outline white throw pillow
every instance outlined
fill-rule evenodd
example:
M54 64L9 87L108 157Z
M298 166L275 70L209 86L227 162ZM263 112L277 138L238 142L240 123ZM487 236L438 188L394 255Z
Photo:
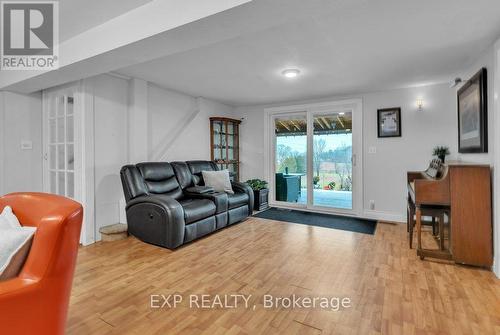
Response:
M204 179L205 186L211 187L217 192L225 192L231 194L235 194L232 188L228 170L222 170L220 171L202 171L203 181Z
M0 281L10 279L16 277L21 270L28 256L32 241L33 236L36 230L36 227L23 227L15 228L2 226L0 229Z
M9 206L5 206L0 216L0 228L7 225L13 228L20 228L21 226L20 222L14 214L11 207Z

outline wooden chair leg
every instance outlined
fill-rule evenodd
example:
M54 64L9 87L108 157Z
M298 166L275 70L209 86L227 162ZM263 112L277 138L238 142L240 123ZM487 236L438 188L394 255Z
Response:
M415 222L414 219L415 212L413 206L410 210L409 233L409 245L411 250L413 247L413 238Z
M415 222L414 221L414 217L415 213L414 212L414 208L412 204L408 202L407 209L407 229L409 244L410 249L412 249L413 237L414 226Z
M451 230L451 223L452 225L451 218L451 214L448 210L446 213L446 214L448 221L448 249L451 253L451 243L452 239Z
M439 220L439 242L440 250L444 250L444 212L443 212L440 217Z
M417 207L416 210L416 219L417 239L417 251L418 255L420 253L422 249L421 240L421 211L420 207ZM424 257L421 253L419 258L424 259Z
M407 209L407 232L411 231L410 230L409 228L410 224L410 208L408 204Z

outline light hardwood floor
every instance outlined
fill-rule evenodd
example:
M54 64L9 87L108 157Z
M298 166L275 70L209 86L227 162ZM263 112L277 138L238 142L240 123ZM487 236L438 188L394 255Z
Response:
M374 236L310 226L252 218L245 222L228 228L174 251L152 246L131 238L123 241L100 243L80 249L71 299L67 329L68 334L327 334L500 334L500 282L491 272L474 268L418 259L414 250L408 250L405 225L380 223ZM318 309L264 309L262 299L265 294L276 296L307 296L350 297L352 307L337 311ZM187 303L189 294L235 294L251 294L250 303L257 308L218 309L212 310L190 309ZM151 309L150 294L182 294L187 301L176 308Z

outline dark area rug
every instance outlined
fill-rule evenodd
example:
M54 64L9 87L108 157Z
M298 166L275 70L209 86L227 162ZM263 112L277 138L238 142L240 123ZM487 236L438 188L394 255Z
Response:
M366 234L374 234L377 225L377 221L343 216L309 212L294 210L274 208L273 207L252 216L260 218L289 222L315 226L349 231Z

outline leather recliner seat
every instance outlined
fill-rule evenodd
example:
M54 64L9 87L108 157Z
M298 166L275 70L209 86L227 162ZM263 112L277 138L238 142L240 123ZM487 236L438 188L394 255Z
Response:
M219 169L213 161L188 161L186 162L155 162L124 166L120 173L125 196L127 203L126 209L129 233L145 242L172 249L242 220L252 214L253 204L253 192L248 185L237 182L231 182L235 194L217 193L196 193L191 191L194 186L203 186L202 171L215 171Z

